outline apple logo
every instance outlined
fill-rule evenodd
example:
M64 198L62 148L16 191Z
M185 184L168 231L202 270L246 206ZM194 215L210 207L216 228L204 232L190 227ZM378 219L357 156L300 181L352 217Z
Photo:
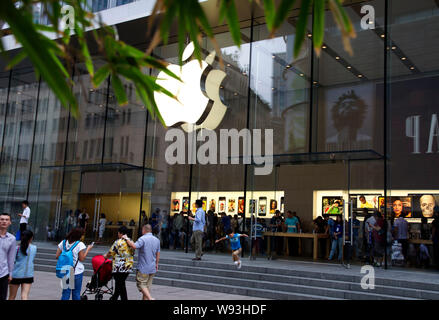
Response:
M203 128L213 130L220 124L227 110L220 97L220 89L221 83L226 76L225 72L221 70L213 69L212 65L215 58L215 52L211 52L203 61L192 60L185 63L182 67L171 63L167 68L175 74L182 80L181 82L169 76L165 72L160 72L157 77L156 83L165 88L177 96L177 100L159 92L154 93L155 100L166 126L176 126L180 125L187 132ZM186 61L192 56L194 49L193 41L185 49L181 60Z

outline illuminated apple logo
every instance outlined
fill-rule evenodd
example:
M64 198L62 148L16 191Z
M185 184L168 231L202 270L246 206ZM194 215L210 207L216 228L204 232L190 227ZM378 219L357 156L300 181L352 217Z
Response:
M160 92L155 92L154 96L158 108L167 127L181 125L185 131L190 131L203 128L213 130L220 124L226 112L227 108L222 102L220 96L220 89L221 83L226 76L225 72L212 68L215 56L215 52L213 52L203 61L192 60L186 63L182 67L171 63L167 68L175 74L182 80L181 82L169 76L165 72L160 72L157 77L156 83L165 88L176 96L178 101ZM181 60L186 61L192 56L194 49L192 41L185 49Z

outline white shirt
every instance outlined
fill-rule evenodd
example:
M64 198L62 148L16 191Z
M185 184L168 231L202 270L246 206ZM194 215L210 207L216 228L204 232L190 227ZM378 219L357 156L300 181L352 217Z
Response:
M374 216L372 216L366 220L366 224L365 228L367 232L371 232L373 229L374 224L375 226L376 220Z
M29 207L26 207L23 211L23 212L22 216L20 220L20 224L22 223L26 223L27 225L28 221L28 220L30 216L31 211Z
M105 229L106 224L106 220L105 218L101 218L99 221L99 229Z
M76 263L78 259L79 252L85 249L86 249L86 247L84 243L80 241L73 250L72 252L73 258L73 266L75 266L76 264L75 272L75 276L84 272L84 266L79 260L77 264L77 266ZM59 250L63 250L63 241L61 241L58 246ZM69 250L71 246L67 240L66 241L66 249Z

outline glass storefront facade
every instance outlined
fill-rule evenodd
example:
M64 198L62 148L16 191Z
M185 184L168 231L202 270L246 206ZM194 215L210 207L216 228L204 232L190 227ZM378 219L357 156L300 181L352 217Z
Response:
M312 232L312 221L324 212L335 199L341 200L347 210L361 208L359 196L364 195L372 207L379 207L380 197L388 196L389 201L401 200L415 238L421 217L426 214L421 205L421 195L432 195L434 204L439 205L438 169L439 147L438 100L439 66L436 25L439 21L439 4L432 0L347 1L346 8L358 36L352 40L353 57L344 51L340 35L329 11L326 15L325 41L319 58L312 49L312 20L310 15L307 39L298 57L293 58L297 10L292 12L274 38L270 38L262 16L241 21L242 47L236 47L225 28L217 28L216 37L222 53L226 76L219 92L228 109L216 132L225 129L273 130L273 169L270 175L255 175L255 164L166 164L165 155L169 142L165 141L166 130L138 100L131 84L127 84L130 104L119 108L108 81L94 90L83 65L77 64L73 77L81 115L76 120L64 109L42 81L36 81L31 67L21 66L0 75L0 210L12 213L16 230L21 201L28 198L32 211L30 225L39 240L47 240L48 230L54 230L57 238L69 231L68 217L84 207L89 215L88 237L92 238L100 214L105 213L110 232L123 222L137 230L143 210L149 217L156 208L171 214L191 206L198 199L206 200L206 208L232 215L245 213L246 221L253 213L260 218L271 218L273 209L296 211L301 220L303 232ZM155 55L172 63L177 63L177 44L171 43L154 50ZM367 4L374 9L373 28L363 28L361 8ZM203 51L206 56L214 49L206 38L203 42ZM211 67L222 68L217 58ZM137 44L143 50L148 44ZM393 215L389 205L388 218Z

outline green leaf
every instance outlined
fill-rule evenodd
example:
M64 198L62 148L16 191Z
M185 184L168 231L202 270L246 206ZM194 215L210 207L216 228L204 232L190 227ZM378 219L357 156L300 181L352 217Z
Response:
M106 65L97 70L92 79L92 81L93 85L97 88L108 76L110 73L110 68L108 64Z
M271 31L273 30L273 26L275 15L276 14L273 0L264 0L264 6L265 18L268 30Z
M234 0L221 0L219 18L221 22L225 18L229 26L229 30L231 34L232 39L239 48L241 44L241 32L239 22Z
M69 108L75 118L78 114L77 102L66 80L65 75L60 67L61 64L59 60L50 50L45 44L46 37L42 35L36 30L31 16L30 19L14 6L14 3L10 1L0 1L0 18L8 23L13 34L17 41L22 44L23 49L38 72L60 101L64 107Z
M296 25L296 31L294 47L294 56L296 59L300 51L303 43L305 39L306 30L307 26L308 18L312 1L313 0L303 0L302 3L300 10L299 15L298 21Z
M295 2L295 0L281 0L281 1L278 8L277 8L273 23L273 31L277 30L282 24L286 19L290 11L293 7Z
M22 50L16 54L12 59L10 59L8 64L6 68L9 69L13 68L15 66L23 60L27 56L26 51Z
M324 35L325 17L325 0L314 0L314 11L313 34L313 42L317 55L320 55L321 45L322 47Z
M126 95L125 89L123 84L119 77L115 74L113 73L111 77L111 83L117 100L119 105L125 105L128 103L128 99Z

